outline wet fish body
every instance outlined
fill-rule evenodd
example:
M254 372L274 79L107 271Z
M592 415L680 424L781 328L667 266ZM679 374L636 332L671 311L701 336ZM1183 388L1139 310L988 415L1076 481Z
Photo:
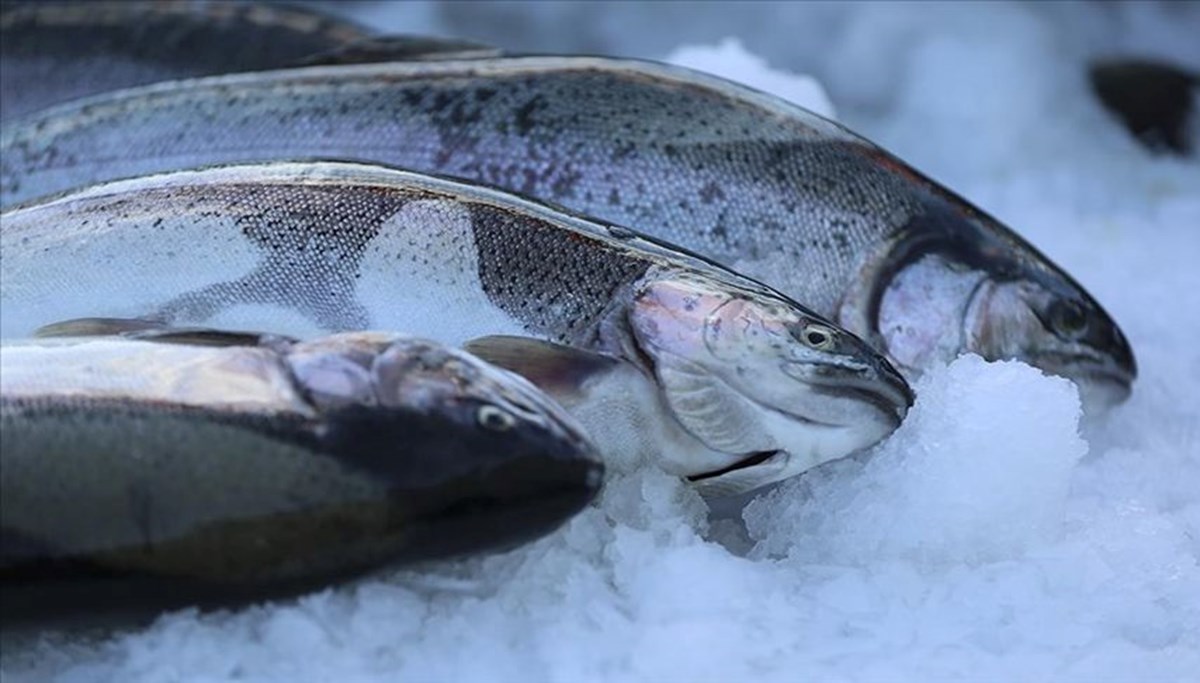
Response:
M991 359L1016 358L1075 380L1102 404L1126 396L1137 369L1128 342L1104 309L1070 277L1012 231L881 149L832 122L762 93L692 71L647 62L589 57L508 57L493 59L315 68L195 80L128 91L58 110L3 131L0 179L5 203L117 177L203 164L285 157L331 157L375 162L480 181L546 200L695 250L769 284L872 343L910 375L969 350Z
M512 547L551 531L587 504L599 489L603 468L579 425L524 379L440 344L401 335L353 332L299 343L268 336L258 344L206 346L123 339L9 341L0 346L0 462L0 571L7 608L20 601L22 588L46 581L72 579L121 580L147 588L173 587L161 596L184 602L200 596L252 596L307 589L388 565Z
M2 214L0 277L0 337L26 337L41 325L82 316L140 317L170 324L265 330L304 337L335 331L365 329L416 329L440 342L457 345L487 334L532 338L517 355L476 345L472 350L525 374L558 364L541 378L577 403L580 388L613 380L638 400L615 399L627 420L645 421L645 402L653 404L674 441L664 444L646 429L641 446L683 476L698 476L746 462L755 466L704 482L715 490L753 488L870 445L895 429L912 397L902 378L868 346L770 289L696 257L618 227L605 226L491 189L376 167L335 163L303 164L279 163L183 172L118 182ZM625 365L580 364L551 350L557 344L610 356ZM599 424L596 437L618 439L611 424Z
M0 11L0 121L84 96L163 80L292 66L368 38L368 30L299 8L256 2L161 2L113 1L64 2L51 0L40 2L5 2Z

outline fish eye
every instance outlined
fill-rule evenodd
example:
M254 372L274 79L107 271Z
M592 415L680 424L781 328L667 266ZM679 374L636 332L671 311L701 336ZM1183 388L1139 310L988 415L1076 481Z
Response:
M1058 300L1051 305L1049 316L1054 331L1060 334L1071 337L1078 337L1086 331L1088 322L1086 314L1082 307L1074 302L1065 300Z
M804 328L801 334L801 340L807 345L817 350L827 350L832 348L834 344L834 332L829 328L822 325L814 324L810 324Z
M480 425L487 429L495 431L506 431L514 427L516 423L516 418L509 413L493 405L485 405L480 407L477 413L477 420Z

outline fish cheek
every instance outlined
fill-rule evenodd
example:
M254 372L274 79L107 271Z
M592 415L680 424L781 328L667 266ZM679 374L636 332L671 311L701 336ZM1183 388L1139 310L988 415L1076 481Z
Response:
M910 378L935 363L947 363L965 351L974 351L971 331L972 309L989 282L985 273L952 265L941 256L928 255L899 271L881 294L875 326L879 339L885 346L886 352Z
M1017 359L1036 365L1035 358L1041 353L1063 348L1056 335L1047 328L1038 312L1048 301L1049 294L1033 283L1022 281L995 282L990 280L984 282L968 305L964 325L967 349L991 361Z

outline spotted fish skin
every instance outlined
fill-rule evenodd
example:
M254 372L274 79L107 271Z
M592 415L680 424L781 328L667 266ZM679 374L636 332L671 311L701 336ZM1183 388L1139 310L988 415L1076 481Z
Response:
M115 182L3 213L0 246L5 256L0 269L0 338L22 338L49 324L76 318L141 318L169 325L258 330L303 337L354 329L414 330L448 345L488 336L518 336L611 356L628 371L608 372L603 363L571 380L573 363L547 377L599 421L588 428L610 430L615 415L631 424L644 423L647 404L672 425L667 444L640 428L616 447L645 447L645 457L672 464L671 473L697 478L744 463L759 469L704 481L707 488L731 481L744 488L761 486L871 445L894 430L912 402L911 390L893 367L862 341L776 291L700 257L618 226L607 225L484 186L378 167L353 164L279 162L176 172ZM510 366L546 370L538 361L562 356L535 344ZM614 394L594 395L596 374Z
M5 2L0 10L0 120L7 120L62 102L102 92L171 79L299 65L305 59L349 45L370 35L368 30L309 11L257 2L210 2L52 1L36 2Z
M81 316L141 317L175 325L204 325L306 336L340 330L409 328L421 320L428 335L452 344L495 332L531 335L557 342L585 345L595 340L598 324L618 296L651 269L689 264L688 257L668 251L620 230L608 231L527 202L524 214L489 200L488 191L363 165L286 163L209 170L138 179L4 214L3 318L0 337L19 339L42 325ZM729 273L729 280L763 291L767 288ZM71 262L93 264L89 272L72 273ZM707 271L709 264L691 258L691 267Z
M964 350L992 359L1017 358L1122 399L1137 373L1132 351L1117 324L1078 283L1011 230L878 147L830 121L770 96L697 72L641 61L588 57L504 57L492 59L314 68L205 79L148 87L65 107L2 132L0 181L4 203L109 179L187 166L282 157L330 157L383 163L479 181L530 195L682 245L767 283L872 343L913 375ZM914 300L915 277L900 277L928 258L942 281L971 270L987 285L927 307L895 303ZM1003 296L978 294L993 285Z
M522 378L432 341L397 334L348 333L300 343L269 336L256 344L213 347L119 338L19 341L0 344L0 421L3 425L0 476L0 570L6 609L28 589L49 580L121 578L145 588L174 585L176 606L205 595L253 598L315 586L388 565L508 548L550 532L587 504L599 489L603 468L579 424Z

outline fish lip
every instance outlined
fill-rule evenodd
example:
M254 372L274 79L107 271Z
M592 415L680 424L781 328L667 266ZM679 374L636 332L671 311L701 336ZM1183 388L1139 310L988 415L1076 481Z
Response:
M817 393L842 398L858 399L870 404L880 413L888 417L893 423L894 427L899 426L907 414L908 408L912 406L911 392L905 393L897 392L893 393L880 391L856 386L838 386L834 387L815 385L814 389ZM898 402L896 398L903 398L905 402Z
M1127 395L1132 392L1132 385L1137 377L1136 366L1126 366L1118 360L1098 354L1086 354L1045 351L1037 354L1034 358L1038 366L1053 374L1081 383L1081 379L1114 385Z
M823 395L839 398L847 398L861 400L873 405L879 412L894 419L896 426L900 424L915 401L915 394L908 382L890 364L876 367L872 377L850 372L823 375L815 372L808 380L814 391Z
M1105 397L1095 404L1103 410L1111 408L1129 399L1132 394L1132 385L1137 376L1136 369L1123 366L1119 361L1099 355L1073 354L1049 352L1043 352L1030 360L1037 368L1048 374L1069 380L1075 384L1083 403L1088 404L1087 395L1097 395Z
M728 466L712 471L685 477L690 482L698 482L722 476L738 470L751 468L766 462L779 455L787 453L781 449L775 449L755 452Z

